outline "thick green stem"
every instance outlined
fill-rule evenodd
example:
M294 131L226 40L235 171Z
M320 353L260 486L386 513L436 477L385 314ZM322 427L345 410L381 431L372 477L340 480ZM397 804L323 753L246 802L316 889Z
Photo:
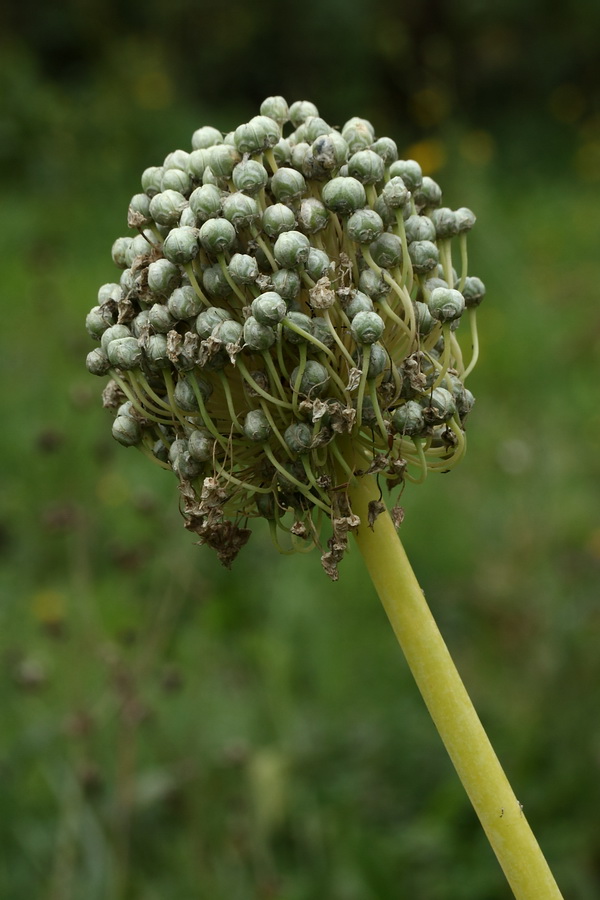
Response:
M374 477L363 477L352 481L349 487L349 498L353 512L360 516L362 524L356 533L356 540L383 605L429 711L514 894L516 900L561 900L561 895L552 874L490 743L429 609L389 515L386 511L376 519L373 529L367 526L369 502L381 497Z

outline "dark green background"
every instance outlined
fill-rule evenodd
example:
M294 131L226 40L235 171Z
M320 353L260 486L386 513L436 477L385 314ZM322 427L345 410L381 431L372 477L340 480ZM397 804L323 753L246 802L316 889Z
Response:
M139 190L139 173L177 147L188 148L193 129L209 123L228 130L255 114L268 93L315 101L325 119L339 126L353 114L369 118L441 182L448 205L472 207L479 217L470 245L471 271L485 280L489 294L479 314L483 355L470 383L478 402L470 419L468 460L453 473L405 491L402 538L464 679L567 899L592 900L600 894L600 729L598 717L600 618L599 426L600 138L599 5L534 2L372 3L310 0L303 4L64 2L45 6L26 0L0 13L0 135L3 435L0 453L0 627L0 892L13 900L221 900L392 900L506 900L510 896L411 680L356 552L344 562L337 586L327 582L316 556L280 558L260 528L229 574L181 527L175 480L112 441L98 381L86 373L83 360L91 345L82 323L101 283L115 279L109 246L124 231L128 199Z

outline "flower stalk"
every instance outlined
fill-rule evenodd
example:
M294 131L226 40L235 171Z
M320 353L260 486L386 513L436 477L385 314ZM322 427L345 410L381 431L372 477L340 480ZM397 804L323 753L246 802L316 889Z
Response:
M380 499L380 491L373 476L354 479L348 489L350 505L363 524L354 533L355 539L396 636L435 725L498 860L517 900L561 900L562 896L540 848L480 721L424 597L389 514L385 512L378 516L372 527L367 527L369 504Z

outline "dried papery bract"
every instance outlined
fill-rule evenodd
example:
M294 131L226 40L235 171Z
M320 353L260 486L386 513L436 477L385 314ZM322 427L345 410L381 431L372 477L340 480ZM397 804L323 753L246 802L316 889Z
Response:
M190 151L173 150L161 165L147 167L126 216L132 233L113 242L112 259L122 271L120 282L103 285L86 322L89 334L102 345L88 356L89 371L111 377L116 405L130 400L129 412L112 427L115 438L174 471L181 485L185 523L229 565L248 536L248 520L266 517L280 549L320 547L326 572L334 579L347 542L340 537L339 502L348 503L347 484L356 472L371 471L374 459L381 482L400 490L406 482L422 482L430 471L448 471L465 452L465 419L473 401L463 384L471 359L471 330L462 338L456 331L464 316L472 316L485 291L481 280L467 273L466 233L476 220L470 210L442 208L440 187L412 160L400 160L394 140L377 136L371 123L355 116L339 130L329 126L307 100L288 105L280 96L264 101L260 114L225 136L209 125L195 130ZM211 435L212 453L192 466L169 451L181 441L194 444L198 433ZM329 546L320 546L323 520L331 521ZM348 509L347 528L357 528L358 520ZM250 427L260 419L265 428Z

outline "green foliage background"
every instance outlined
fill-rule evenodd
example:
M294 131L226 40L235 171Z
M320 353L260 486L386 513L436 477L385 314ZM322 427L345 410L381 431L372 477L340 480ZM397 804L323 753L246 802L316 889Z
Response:
M3 424L0 508L0 893L12 900L191 900L197 898L504 900L510 896L410 678L356 552L344 563L339 584L328 584L316 556L280 558L260 528L229 574L181 528L174 479L113 442L99 399L100 385L82 366L90 344L82 323L101 283L114 279L109 246L125 229L126 208L142 169L189 142L193 129L208 122L227 130L254 114L266 94L312 99L333 124L361 114L391 136L441 182L449 206L471 206L479 216L470 244L471 268L489 287L480 315L482 359L470 383L479 400L470 420L468 460L455 472L404 493L403 541L486 727L564 892L575 900L593 900L600 892L599 568L600 564L598 413L600 129L597 4L434 2L420 4L327 0L285 8L279 4L64 1L59 7L25 1L2 12L0 51L0 137Z

